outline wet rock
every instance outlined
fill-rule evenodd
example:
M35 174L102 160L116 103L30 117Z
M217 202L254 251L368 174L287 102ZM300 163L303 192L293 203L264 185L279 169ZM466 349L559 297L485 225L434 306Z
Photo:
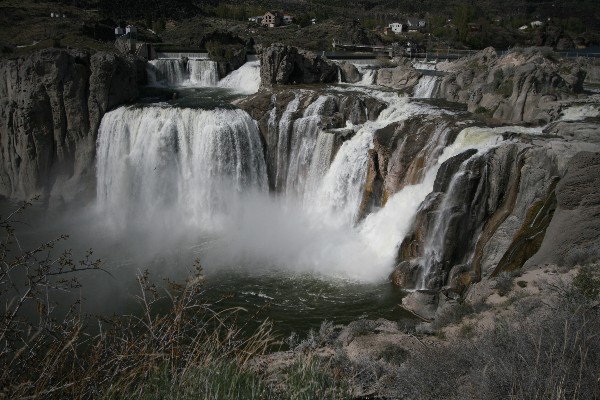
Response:
M403 261L394 268L394 270L390 276L390 280L391 280L393 284L399 287L410 289L414 288L417 282L420 265L407 261Z
M361 81L361 76L357 68L352 64L348 62L343 62L339 65L341 76L342 82L351 83L355 83Z

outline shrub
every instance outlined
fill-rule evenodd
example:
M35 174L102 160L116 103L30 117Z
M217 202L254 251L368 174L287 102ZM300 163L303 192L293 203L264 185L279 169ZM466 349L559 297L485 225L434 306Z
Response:
M100 261L92 259L91 251L81 262L74 261L69 250L54 258L51 253L57 243L66 240L66 236L47 242L32 250L20 250L11 219L23 211L24 207L0 221L0 227L4 232L0 244L0 298L3 304L0 322L0 398L136 398L142 393L157 393L181 388L182 397L188 389L192 391L211 390L215 393L232 393L236 390L259 392L262 385L245 371L250 359L265 352L274 341L270 324L264 323L252 334L235 325L235 311L213 313L202 297L203 277L198 263L195 273L183 284L169 282L168 288L161 289L150 281L148 272L138 276L140 291L137 297L141 308L137 315L121 315L108 319L100 317L91 319L90 323L100 327L100 333L91 334L87 331L84 317L79 314L77 305L58 304L53 298L60 293L82 288L75 277L81 272L100 269ZM225 378L217 383L214 373L221 371Z
M578 291L585 297L590 300L595 300L600 293L600 278L597 277L597 271L594 270L598 267L586 266L580 269L574 279L573 284L574 288Z
M576 298L561 290L555 304L549 305L541 301L533 302L528 299L520 300L527 303L524 307L515 307L515 314L503 320L497 320L494 329L474 338L466 337L440 347L424 347L422 351L413 353L395 379L395 387L399 397L404 398L434 399L441 398L523 399L546 398L592 399L600 397L600 347L597 342L600 329L600 310L581 296Z
M496 283L495 288L497 289L499 296L506 296L512 290L513 284L513 276L508 272L502 272L496 279Z

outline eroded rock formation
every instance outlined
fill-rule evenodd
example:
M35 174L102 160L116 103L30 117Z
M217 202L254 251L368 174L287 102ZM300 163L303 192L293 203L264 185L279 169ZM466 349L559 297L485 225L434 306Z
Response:
M487 113L495 119L505 122L520 123L524 122L539 123L547 123L557 115L559 108L557 101L575 98L582 90L582 86L586 72L574 64L556 61L552 57L550 49L527 49L520 51L515 51L501 57L497 56L494 48L488 48L472 56L450 63L438 63L438 68L446 72L434 97L443 98L447 100L467 104L469 112Z
M91 55L85 52L72 50L48 49L31 54L7 58L0 61L0 73L3 78L0 82L0 195L12 198L25 199L39 194L43 200L66 200L93 195L95 151L97 131L102 117L106 111L118 105L135 99L138 93L138 82L145 79L144 67L132 58L126 58L107 53L98 53Z
M237 105L246 111L257 121L264 145L268 176L271 189L278 190L283 186L283 182L277 182L277 176L284 176L285 174L278 174L277 156L284 149L290 149L295 122L304 116L307 108L322 96L318 91L306 90L298 91L282 89L271 91L262 91L241 101ZM364 123L369 120L375 120L379 114L386 106L382 101L363 94L332 94L323 96L322 103L316 111L318 119L318 130L335 130L336 143L334 147L336 149L354 133L341 129L346 126L346 120L356 125Z
M325 58L315 54L309 51L301 50L295 47L276 43L268 47L259 49L261 64L261 87L269 87L276 85L326 83L336 82L338 68L336 64Z

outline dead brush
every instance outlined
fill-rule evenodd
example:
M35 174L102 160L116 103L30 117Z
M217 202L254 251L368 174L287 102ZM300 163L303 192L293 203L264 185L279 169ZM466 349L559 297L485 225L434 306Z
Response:
M142 398L157 390L157 377L168 376L159 382L171 394L183 391L181 385L190 381L190 376L202 369L214 370L226 365L235 365L230 374L243 374L249 360L256 355L264 354L274 341L271 324L265 321L249 335L246 326L237 323L238 307L216 312L204 300L202 269L198 262L192 276L182 285L170 281L165 289L151 282L148 272L138 274L140 313L109 318L82 316L78 301L67 308L53 300L56 294L82 288L76 278L81 272L102 269L100 260L93 260L91 250L81 262L75 262L68 251L54 259L51 251L59 241L66 240L66 236L45 243L33 250L22 250L13 227L13 219L29 205L25 204L0 222L0 227L4 232L0 245L0 297L3 307L0 319L0 399L61 398L85 399L90 398ZM250 385L258 398L264 388L250 378ZM240 379L231 376L226 378L228 385L235 385ZM90 333L89 324L98 324L97 333Z

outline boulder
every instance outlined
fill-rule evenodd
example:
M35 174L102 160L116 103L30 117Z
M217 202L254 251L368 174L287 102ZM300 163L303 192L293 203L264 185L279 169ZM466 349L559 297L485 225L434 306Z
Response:
M378 85L392 88L407 91L411 91L417 84L422 75L421 73L409 65L400 65L394 68L382 68L377 71L376 84Z
M361 81L361 76L358 70L355 65L348 62L343 62L339 65L342 82L351 83L355 83Z
M260 71L262 87L270 87L274 85L304 84L325 83L333 83L337 81L337 74L338 68L336 64L326 58L308 51L298 49L297 47L284 45L279 43L276 43L266 48L260 48L260 55L261 67Z

